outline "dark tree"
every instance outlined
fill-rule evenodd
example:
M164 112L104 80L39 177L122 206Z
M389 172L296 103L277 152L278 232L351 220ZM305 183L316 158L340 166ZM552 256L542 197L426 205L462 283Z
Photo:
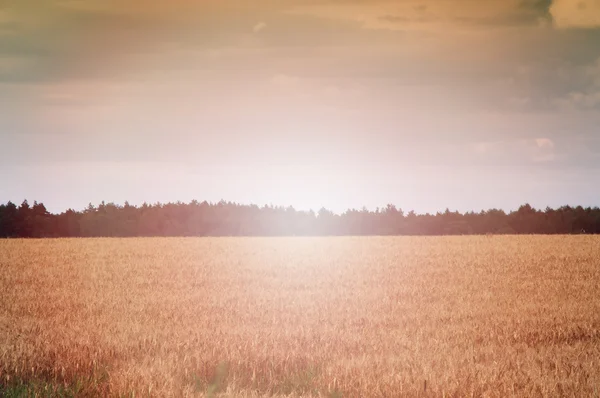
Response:
M313 211L298 211L291 207L244 205L223 201L213 203L193 201L188 204L179 202L175 203L133 206L126 202L123 206L104 202L96 207L90 203L83 211L68 210L57 215L49 213L43 203L34 202L33 207L25 200L18 208L12 201L0 206L0 237L22 237L26 238L57 237L101 237L158 236L270 236L343 235L456 235L479 234L561 234L600 233L600 209L564 206L557 209L547 208L543 211L526 204L509 213L496 209L486 211L461 213L449 209L435 214L416 214L413 210L406 213L392 204L371 211L366 208L359 210L352 209L338 215L323 207L316 215Z

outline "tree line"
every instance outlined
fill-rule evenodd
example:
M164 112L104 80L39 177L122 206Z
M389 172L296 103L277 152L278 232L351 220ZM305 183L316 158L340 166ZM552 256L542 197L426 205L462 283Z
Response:
M103 202L97 206L90 205L82 211L68 210L59 214L50 214L43 203L24 201L18 206L12 202L0 205L0 238L85 237L181 236L292 236L329 235L450 235L473 234L559 234L600 233L600 211L599 207L589 208L564 206L557 209L538 210L526 204L511 212L495 209L486 211L461 213L448 210L434 214L416 214L413 210L407 213L391 204L375 210L353 209L340 214L336 214L324 208L318 211L299 211L291 207L245 205L222 201L215 203L193 201L189 203L173 203L133 206L128 203L121 205Z

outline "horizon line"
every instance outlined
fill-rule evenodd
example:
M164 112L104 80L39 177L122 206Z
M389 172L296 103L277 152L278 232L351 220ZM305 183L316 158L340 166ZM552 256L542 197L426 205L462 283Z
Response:
M270 203L261 204L244 202L239 202L222 199L216 201L192 199L188 202L179 200L163 202L160 201L152 202L145 201L138 204L133 204L126 199L123 203L103 200L96 204L89 202L87 206L77 209L70 207L64 208L64 210L57 212L47 211L51 214L56 215L68 212L70 210L76 212L82 212L91 206L97 208L102 205L107 206L114 206L122 208L128 205L135 208L140 208L146 205L152 207L156 206L175 205L193 205L195 201L198 205L207 204L211 206L215 206L221 203L243 207L256 207L260 209L268 208L283 209L292 209L297 212L311 213L312 211L316 215L323 210L338 216L342 215L349 212L360 212L366 210L371 213L381 212L386 210L389 206L393 206L396 210L401 211L406 215L412 212L416 215L421 216L443 214L447 212L464 215L471 213L478 214L482 212L499 211L509 214L517 211L524 206L528 206L537 211L557 210L564 208L600 209L600 206L596 205L590 206L564 204L556 207L552 206L538 207L532 205L528 202L524 202L516 208L510 209L506 209L498 207L480 208L478 211L474 209L463 211L447 207L442 210L419 212L412 209L406 209L393 203L388 203L382 206L377 206L373 207L363 206L359 208L354 207L346 208L342 211L335 211L323 206L317 209L312 207L308 209L298 208L292 205L282 205ZM43 201L25 199L19 203L11 200L4 202L0 202L0 207L12 203L19 207L22 203L27 202L31 207L35 203L42 204L46 207Z

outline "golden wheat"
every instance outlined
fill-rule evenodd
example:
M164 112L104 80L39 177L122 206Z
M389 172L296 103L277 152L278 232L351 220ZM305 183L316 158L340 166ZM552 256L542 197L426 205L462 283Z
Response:
M259 238L10 240L0 241L0 395L38 395L115 396L126 394L162 396L427 396L594 396L600 389L600 239L593 237L499 237L389 238Z

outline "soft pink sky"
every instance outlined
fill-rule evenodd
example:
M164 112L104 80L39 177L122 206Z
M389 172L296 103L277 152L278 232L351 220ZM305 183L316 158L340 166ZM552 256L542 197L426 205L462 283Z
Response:
M600 172L600 3L596 0L493 0L481 1L459 0L288 0L226 1L9 0L0 6L0 201L42 200L50 210L79 209L102 200L131 203L225 199L245 203L289 205L304 209L384 206L388 203L421 212L445 209L472 210L495 207L511 209L527 201L538 207L568 204L600 205L600 191L596 186Z

